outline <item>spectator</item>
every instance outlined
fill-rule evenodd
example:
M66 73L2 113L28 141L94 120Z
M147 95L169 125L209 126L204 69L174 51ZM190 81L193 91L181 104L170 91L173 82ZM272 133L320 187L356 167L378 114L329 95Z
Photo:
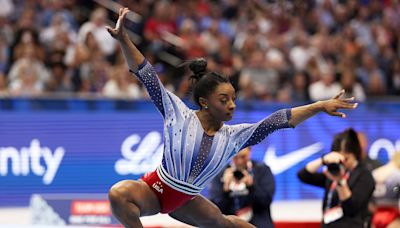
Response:
M311 59L314 54L314 52L310 46L307 38L308 38L306 34L302 33L299 33L295 38L295 45L291 50L289 54L289 57L294 66L295 69L299 71L305 70L309 60Z
M36 88L40 90L44 89L44 84L49 80L50 76L48 70L45 65L37 56L37 50L35 46L26 46L26 48L22 50L22 55L20 59L19 59L12 65L8 75L8 79L10 84L14 89L18 87L13 87L19 84L23 81L27 82L30 81L29 83L34 82ZM15 84L14 83L15 81L19 81ZM30 74L29 78L27 74Z
M13 61L17 61L22 57L24 53L27 48L33 48L34 50L34 57L41 61L45 62L45 51L43 47L39 41L37 31L32 29L22 29L17 32L17 35L16 44L13 50L12 51L13 55L12 59Z
M219 30L218 20L212 20L210 25L207 30L204 30L201 34L201 39L204 46L205 51L210 55L218 53L220 49L221 44L220 43L225 37L223 36Z
M107 71L106 67L110 64L105 60L105 56L100 47L93 34L90 31L86 36L85 42L81 44L79 43L75 46L69 48L66 56L65 60L71 68L75 68L78 72L76 77L79 78L76 88L81 92L100 92L105 83L108 78ZM99 81L95 81L94 78L98 76Z
M374 170L373 175L376 182L376 189L374 193L375 204L376 210L373 216L372 223L375 228L385 228L383 227L391 228L400 227L400 214L399 210L400 188L400 152L395 152L389 162L385 165Z
M66 70L66 66L62 63L53 63L52 67L51 68L51 77L47 83L47 86L46 91L49 92L61 92L65 93L72 92L73 90L73 86L70 77L67 73Z
M184 59L200 56L215 60L215 69L232 77L240 95L239 99L288 102L301 100L304 94L298 91L292 92L293 86L290 80L294 72L305 72L308 78L307 90L316 90L309 85L321 81L321 70L328 66L340 75L347 74L339 79L343 87L350 87L346 91L353 90L353 94L359 101L366 100L372 96L400 95L399 31L400 1L336 1L303 1L299 4L295 4L290 1L280 4L275 1L170 1L129 1L125 0L116 2L127 6L136 13L128 23L129 30L135 34L134 42L138 44L139 49L149 51L157 58L154 62L163 62L168 64L168 77L176 77L170 71ZM74 90L79 91L82 86L81 78L87 77L87 65L90 61L88 56L105 55L107 61L114 64L118 61L116 54L116 43L106 32L104 28L107 21L107 9L97 8L98 4L92 1L63 1L59 0L39 1L3 1L0 16L0 61L0 71L8 75L11 67L21 56L27 46L34 46L36 55L47 69L56 61L49 59L53 52L63 53L64 63L73 74ZM97 42L96 49L86 52L84 45L88 35ZM239 85L242 77L246 80L249 70L258 83ZM364 89L364 100L360 87L350 75L349 70L355 71L356 79ZM262 66L254 67L254 59L260 59L258 51L263 54ZM170 78L178 90L181 78ZM261 78L253 75L264 72L267 77ZM244 62L238 68L237 61L239 57Z
M79 30L78 35L79 42L85 42L88 33L92 33L95 39L98 44L101 51L107 56L113 55L116 49L116 43L114 39L109 35L105 27L106 26L105 22L107 15L107 11L102 8L96 8L91 14L90 20L82 25Z
M0 17L6 17L10 16L11 12L12 13L14 9L14 4L12 0L2 0L2 7L0 9Z
M308 79L307 75L303 72L296 72L293 77L291 81L291 90L290 88L291 96L291 101L294 102L303 102L308 101L310 100L308 92Z
M41 26L44 27L49 27L54 21L54 17L58 17L59 15L62 19L61 20L66 22L67 23L69 27L75 30L77 29L77 24L76 20L73 15L72 12L65 7L67 3L66 1L58 0L51 0L47 1L43 1L42 3L43 8L43 12L41 15Z
M368 53L364 53L362 57L362 65L357 69L356 73L358 78L361 82L369 95L382 95L386 92L386 88L387 82L384 74L382 70L378 67L376 62L373 57Z
M132 77L126 67L120 66L113 69L111 73L111 78L106 82L102 92L105 97L113 98L118 99L139 99L143 97L141 90L138 84L136 79Z
M270 168L263 163L250 160L251 149L248 147L239 152L233 159L231 165L213 179L209 189L209 199L216 204L224 214L229 214L236 215L249 222L259 228L265 228L274 227L273 224L270 211L270 206L273 199L275 188L274 178Z
M190 19L184 19L179 30L178 36L181 38L181 47L185 57L185 59L192 59L204 56L206 52L205 52L201 38L197 30L196 24Z
M321 72L321 78L319 81L315 82L310 85L309 90L310 97L312 101L315 101L323 99L328 99L336 94L342 89L340 84L339 83L335 81L335 76L333 70L328 67L326 69L322 69Z
M82 83L80 88L80 92L83 93L95 93L93 94L99 93L103 90L104 86L109 78L109 73L110 69L112 69L109 63L101 56L93 56L93 57L83 70L84 73L81 73L81 81Z
M302 169L298 172L298 176L302 182L324 188L325 190L323 202L323 216L322 227L364 227L367 218L368 208L368 204L374 189L375 184L372 175L361 163L361 149L356 132L352 129L348 129L335 136L330 153L326 154L320 158L314 160L310 162ZM321 174L318 169L324 165L326 166Z
M18 72L16 77L9 85L9 91L11 95L16 96L22 96L33 97L41 95L44 91L44 84L39 78L38 72L31 69L27 62L22 63L24 64L19 65L19 67Z
M75 41L77 36L76 32L71 28L70 28L68 23L65 21L61 14L55 14L52 19L52 20L51 24L42 31L40 35L40 39L43 44L45 44L48 50L65 50L67 46L68 42Z
M150 48L155 52L162 50L164 45L162 42L162 35L166 32L174 34L177 34L178 29L174 19L173 10L169 5L168 1L156 1L154 9L154 13L147 20L145 24L144 31L144 36L149 43Z
M340 78L341 87L346 90L346 97L354 97L358 101L364 101L366 100L366 96L363 87L356 80L355 74L351 71L347 70L343 72Z
M265 37L263 37L259 30L258 25L254 22L249 22L246 27L244 31L239 31L234 40L233 44L235 49L241 52L244 56L249 57L253 51L254 51L260 48L266 48L267 44L266 43Z
M223 17L223 15L221 3L215 2L213 2L209 4L208 9L208 13L204 14L200 19L200 26L202 30L206 29L213 23L213 19L218 21L218 28L219 30L224 36L232 38L235 35L232 26L227 19Z
M272 100L278 89L279 83L279 76L276 70L272 69L268 69L266 66L266 61L264 52L261 50L256 50L252 52L248 60L247 65L241 72L239 80L239 87L242 92L242 96L244 99L251 100L255 99L263 101Z

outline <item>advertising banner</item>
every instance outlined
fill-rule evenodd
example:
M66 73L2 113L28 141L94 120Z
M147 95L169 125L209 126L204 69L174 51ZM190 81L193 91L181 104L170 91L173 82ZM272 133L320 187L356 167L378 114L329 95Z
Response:
M163 148L162 117L154 108L138 112L99 112L95 111L73 112L48 111L30 112L0 112L0 206L28 206L32 194L65 193L93 193L106 194L113 184L124 179L138 179L146 172L154 170L161 161ZM331 117L323 113L317 115L294 129L285 129L273 133L253 149L252 158L266 162L275 174L276 188L275 200L321 199L322 190L302 184L298 179L296 174L307 162L328 152L334 134L350 127L365 133L369 141L368 155L385 163L396 150L400 151L400 120L399 109L362 107L349 113L346 119ZM230 124L241 123L254 123L272 113L269 111L244 111L238 110Z

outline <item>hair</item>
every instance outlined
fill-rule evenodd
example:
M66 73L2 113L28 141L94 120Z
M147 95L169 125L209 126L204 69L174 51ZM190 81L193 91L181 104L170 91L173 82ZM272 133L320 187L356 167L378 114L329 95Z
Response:
M334 137L333 141L331 145L331 151L335 151L337 152L341 151L341 143L343 139L343 133L341 132L342 133L338 133L334 135Z
M189 62L189 68L193 74L190 78L193 84L192 87L193 99L196 104L202 109L199 99L201 97L206 97L215 90L218 85L224 83L230 83L229 79L222 75L215 72L207 72L207 61L203 58L197 58Z
M346 151L344 152L354 154L355 158L356 156L357 161L361 161L361 147L360 142L358 139L357 133L353 128L349 128L344 131L341 134L342 139L340 141L340 147L341 151Z
M346 129L346 130L335 135L331 146L331 150L334 151L344 151L348 153L354 154L354 155L359 162L361 159L361 148L360 143L358 139L357 133L354 129L350 128Z

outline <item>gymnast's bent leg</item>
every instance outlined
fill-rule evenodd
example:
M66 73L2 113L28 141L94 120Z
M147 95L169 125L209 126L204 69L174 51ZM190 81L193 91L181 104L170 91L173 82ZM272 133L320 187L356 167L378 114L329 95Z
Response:
M236 216L230 215L228 216L223 214L217 206L203 196L199 195L194 198L168 215L180 221L188 224L194 226L202 227L209 228L207 227L214 228L220 227L223 228L234 228L238 227L243 228L249 227L250 228L256 227L242 220Z
M142 181L125 180L119 182L112 186L109 192L109 198L113 214L125 227L132 227L136 228L143 227L140 220L140 216L154 215L160 212L160 204L158 198L146 183Z

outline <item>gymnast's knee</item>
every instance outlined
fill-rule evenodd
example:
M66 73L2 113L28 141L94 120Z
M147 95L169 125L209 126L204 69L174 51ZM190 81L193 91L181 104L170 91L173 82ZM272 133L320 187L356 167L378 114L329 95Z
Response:
M108 192L108 196L111 206L113 210L120 206L121 206L126 203L132 203L132 199L130 199L133 191L134 191L134 185L130 184L130 182L126 181L120 181L112 186Z

